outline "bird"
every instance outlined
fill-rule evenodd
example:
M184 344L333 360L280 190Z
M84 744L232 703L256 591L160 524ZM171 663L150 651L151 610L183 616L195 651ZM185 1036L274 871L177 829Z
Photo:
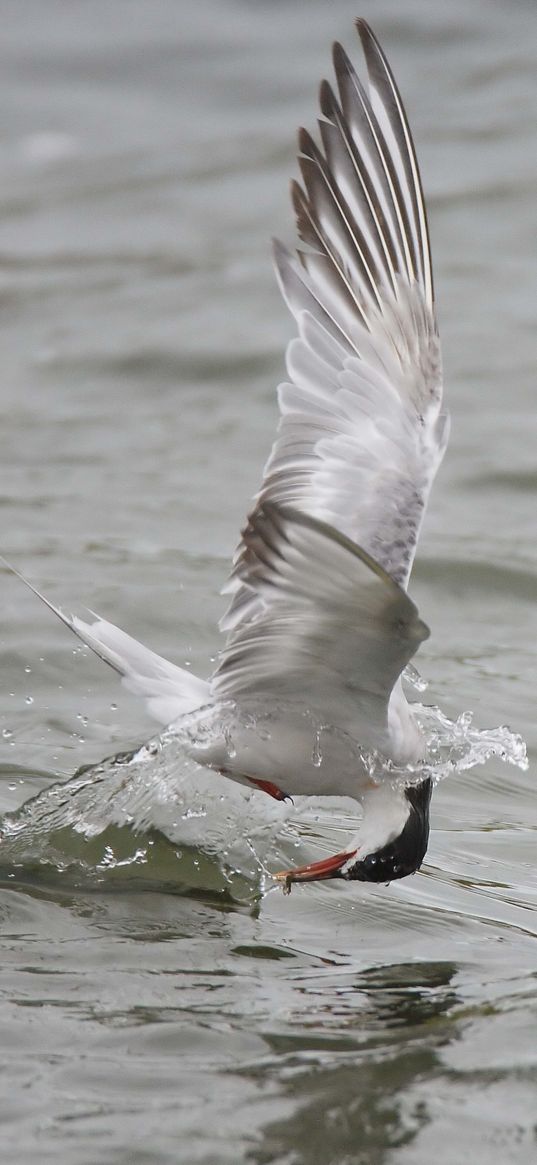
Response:
M420 868L427 850L432 780L426 769L426 743L403 689L402 673L430 632L406 591L429 492L449 439L449 416L443 405L441 352L435 311L428 224L418 164L404 107L386 56L366 20L355 21L363 57L363 79L339 42L332 47L335 84L322 80L317 140L303 128L298 136L300 179L290 185L299 241L294 251L274 242L275 267L282 295L295 320L297 330L286 351L287 381L278 387L280 422L260 487L242 531L227 585L228 605L219 625L225 639L212 675L204 680L164 659L94 612L86 619L62 611L21 575L27 584L83 643L118 673L128 689L145 699L149 713L183 740L186 750L215 772L281 800L294 795L349 796L362 807L358 833L342 853L273 875L288 891L293 883L330 879L388 883Z

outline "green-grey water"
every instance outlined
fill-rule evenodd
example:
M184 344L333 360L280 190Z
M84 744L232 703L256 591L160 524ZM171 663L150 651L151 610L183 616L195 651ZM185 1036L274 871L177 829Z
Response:
M116 818L92 838L69 828L23 837L0 853L2 1140L5 1161L128 1165L429 1165L530 1165L537 1158L537 882L535 873L536 495L537 25L530 1L457 0L441 7L422 0L305 1L141 0L4 3L0 56L1 550L58 603L89 605L177 663L207 675L218 647L219 588L272 440L284 348L293 331L271 273L268 239L294 238L286 184L295 170L295 128L315 125L318 80L330 69L329 44L337 36L357 55L351 20L360 13L372 22L396 71L416 140L429 207L452 439L432 497L410 590L433 633L417 662L430 687L418 698L439 705L452 720L468 709L481 728L508 724L528 742L527 771L495 759L442 781L434 792L430 849L421 873L389 887L310 885L286 898L260 879L258 862L301 859L308 845L340 848L353 828L347 808L302 804L280 810L260 795L178 779L178 799L137 834ZM16 578L2 572L0 812L4 813L78 769L149 738L155 726L106 668L83 651ZM224 843L232 876L218 858Z

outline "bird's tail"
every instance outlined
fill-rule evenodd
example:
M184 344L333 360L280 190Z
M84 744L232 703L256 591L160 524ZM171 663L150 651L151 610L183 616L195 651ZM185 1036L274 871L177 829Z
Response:
M76 615L67 614L57 607L26 578L0 555L0 560L8 570L14 574L87 646L102 660L111 666L121 677L126 688L144 699L149 712L159 723L168 725L178 718L211 701L211 691L208 683L156 654L116 626L92 612L93 621L89 622Z

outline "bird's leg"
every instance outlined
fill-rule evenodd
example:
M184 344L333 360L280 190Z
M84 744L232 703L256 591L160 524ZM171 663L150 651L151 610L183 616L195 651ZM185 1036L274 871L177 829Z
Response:
M252 783L257 788L266 793L277 801L292 800L289 794L283 792L277 785L272 782L259 779L248 776L248 781Z
M292 797L288 794L282 791L275 783L261 779L255 778L245 773L236 773L229 769L224 767L218 767L217 771L233 780L240 776L242 780L246 781L279 802L287 800L292 801Z

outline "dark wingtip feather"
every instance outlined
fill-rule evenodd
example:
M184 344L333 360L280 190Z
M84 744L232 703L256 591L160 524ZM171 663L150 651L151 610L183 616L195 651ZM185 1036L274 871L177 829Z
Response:
M296 215L302 212L306 200L304 192L300 184L296 179L292 179L290 183L290 192L292 204Z
M295 215L297 229L300 239L307 245L318 251L319 245L319 238L312 226L311 219L311 212L307 196L299 183L295 180L293 180L290 187L292 203ZM307 164L311 164L308 159L302 157L299 161L303 172Z
M332 50L333 64L336 77L339 81L340 76L347 74L353 76L354 74L354 69L349 57L340 42L334 42Z
M356 20L356 25L365 59L368 73L370 73L380 66L381 70L388 76L392 84L395 85L393 75L385 55L379 42L368 23L362 19Z
M309 131L302 129L299 132L299 144L302 157L315 162L319 164L322 168L324 160L317 145ZM302 159L299 159L299 163L301 164Z
M311 157L314 146L313 140L310 133L304 127L300 127L298 131L298 145L300 153L301 154L307 157Z
M325 118L334 122L334 117L338 111L338 107L334 92L329 82L325 79L323 79L320 86L319 95L319 101L321 112Z
M378 43L370 25L363 17L360 17L355 20L355 26L363 46L368 41L373 41L376 45Z

